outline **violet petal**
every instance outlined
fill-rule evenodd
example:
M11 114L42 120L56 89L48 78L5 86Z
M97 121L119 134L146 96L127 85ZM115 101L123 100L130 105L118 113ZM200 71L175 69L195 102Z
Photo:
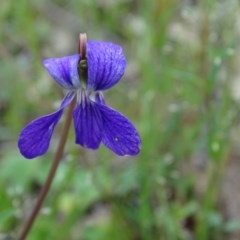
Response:
M141 146L141 140L139 134L134 126L127 118L117 111L111 108L101 104L97 104L102 114L103 127L102 140L103 144L117 154L121 156L126 155L135 155L139 153Z
M43 64L46 69L56 82L64 88L67 89L79 88L80 86L80 81L78 71L78 62L80 57L79 54L75 54L75 55L58 58L52 58L43 60Z
M64 109L72 100L74 96L73 92L67 95L62 102L62 103L59 109L55 112L41 117L36 119L31 122L26 126L25 127L20 134L18 142L18 146L21 153L25 158L31 159L44 154L48 150L51 137L55 127L62 115Z
M76 105L76 106L73 112L74 125L75 129L76 139L76 143L88 148L92 149L96 149L98 148L101 141L102 133L102 121L101 114L99 110L95 105L95 103L90 100L84 96L83 95L82 101ZM84 91L82 94L84 95Z
M88 70L88 88L95 90L105 90L111 87L117 83L121 78L123 76L126 65L126 60L122 48L118 45L109 42L91 41L87 41L87 48Z

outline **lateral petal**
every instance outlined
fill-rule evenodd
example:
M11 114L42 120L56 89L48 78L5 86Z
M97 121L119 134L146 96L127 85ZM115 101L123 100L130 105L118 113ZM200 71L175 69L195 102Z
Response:
M114 152L119 156L130 155L136 155L140 152L141 144L141 140L139 134L134 126L127 118L117 111L105 105L97 104L102 114L103 127L102 140L103 144Z
M80 58L79 54L74 54L76 55L62 57L60 58L52 58L43 60L43 64L44 66L55 81L64 88L67 89L79 88L80 86L80 81L78 71L78 62Z
M92 149L96 149L98 148L101 141L102 135L102 119L101 114L94 102L93 102L85 96L84 95L84 91L82 94L80 103L77 104L73 112L74 125L75 129L76 139L76 143L82 145L80 146L86 147Z
M31 159L42 155L45 154L49 147L50 140L55 127L62 115L64 108L73 100L74 94L73 92L67 95L62 102L62 103L59 109L55 112L51 114L46 115L36 119L31 122L26 126L25 127L20 134L18 142L18 147L22 155L26 158Z
M126 65L126 60L122 48L118 45L114 44L110 42L106 42L94 41L92 40L87 42L87 48L88 70L88 88L95 90L104 90L109 88L116 84L120 80L124 73Z

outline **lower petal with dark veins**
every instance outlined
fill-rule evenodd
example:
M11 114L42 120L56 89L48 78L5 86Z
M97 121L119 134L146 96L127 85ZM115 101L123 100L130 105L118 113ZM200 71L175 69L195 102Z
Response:
M97 105L101 112L102 116L103 126L102 141L104 145L120 156L129 155L135 155L139 153L141 146L141 140L139 134L134 126L127 118L117 111L105 105L101 104L97 104Z
M92 149L96 149L99 147L102 137L102 132L103 128L101 112L94 102L87 98L85 98L85 100L77 104L73 112L74 125L75 129L76 139L76 143L82 145L80 146L86 147Z

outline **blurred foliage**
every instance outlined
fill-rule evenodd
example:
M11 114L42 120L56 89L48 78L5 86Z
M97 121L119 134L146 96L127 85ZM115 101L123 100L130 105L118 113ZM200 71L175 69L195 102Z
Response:
M23 0L16 1L2 0L0 11L0 207L0 239L16 239L33 205L48 172L61 127L57 128L48 153L43 157L30 161L25 160L18 151L16 142L20 131L25 124L36 117L50 112L57 107L62 94L61 90L41 66L41 61L45 58L69 55L77 51L78 32L87 32L88 38L115 42L123 46L128 62L127 70L121 82L112 89L105 93L108 104L121 111L135 123L142 137L142 150L139 156L119 158L103 147L95 152L81 148L74 144L74 132L70 133L65 155L43 208L27 239L69 239L74 240L111 239L176 240L199 239L228 239L240 230L240 220L227 215L224 205L221 201L221 192L223 179L231 155L239 144L237 137L239 132L239 99L240 95L239 74L239 32L238 19L240 7L237 0L202 0L158 0L154 1L134 0L55 0L51 1Z

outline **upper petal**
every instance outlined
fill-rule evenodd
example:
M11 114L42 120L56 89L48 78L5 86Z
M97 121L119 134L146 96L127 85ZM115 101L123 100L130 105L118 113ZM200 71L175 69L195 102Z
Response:
M60 107L57 111L53 113L36 119L31 122L24 128L20 134L18 142L18 146L20 151L23 156L29 159L35 158L35 157L43 155L48 149L51 138L53 131L61 116L63 112L63 110L72 100L75 94L71 93L64 98Z
M93 90L103 90L107 89L111 87L119 81L123 75L126 65L126 60L122 48L118 45L109 42L91 41L87 41L87 48L88 70L88 87Z
M78 62L80 58L79 54L74 54L76 55L62 57L60 58L55 58L45 59L43 62L44 67L46 68L49 73L54 79L54 80L64 88L66 89L79 88L80 86L80 81L78 71Z
M135 155L139 153L141 145L141 140L139 134L134 126L127 118L117 111L113 109L101 104L97 104L102 114L103 127L102 140L105 146L112 150L112 151L121 156L126 155Z
M81 99L80 103L77 104L73 112L74 125L75 129L76 139L76 143L88 148L94 149L98 148L101 141L102 135L102 119L101 114L99 110L96 106L94 102L93 102L88 98L86 96L84 90L81 94Z

